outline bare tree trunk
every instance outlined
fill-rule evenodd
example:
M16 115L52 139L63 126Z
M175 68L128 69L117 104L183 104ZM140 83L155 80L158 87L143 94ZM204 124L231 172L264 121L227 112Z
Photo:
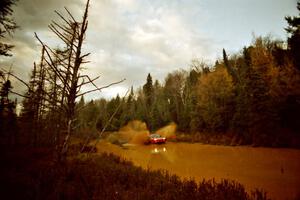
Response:
M22 95L29 100L31 108L34 110L33 119L33 144L37 145L41 139L44 130L48 133L45 127L54 127L54 134L53 138L56 144L54 144L60 158L65 156L68 150L69 142L75 128L74 126L76 110L76 102L77 98L82 96L91 92L99 91L112 85L120 83L126 79L118 81L102 87L97 87L94 81L100 77L92 79L86 75L80 75L83 64L87 63L86 58L89 54L82 54L82 47L88 25L88 16L89 0L87 1L84 13L81 21L76 21L70 12L65 8L68 15L68 20L58 12L56 12L63 22L61 25L55 22L49 25L50 30L65 44L64 49L58 49L54 50L48 46L35 34L35 36L42 45L42 51L40 69L34 64L32 83L28 85L16 76L13 76L27 86L30 95ZM88 91L81 92L81 87L90 84L96 88ZM47 84L52 85L51 90ZM65 138L61 142L61 137ZM62 133L66 134L63 137Z

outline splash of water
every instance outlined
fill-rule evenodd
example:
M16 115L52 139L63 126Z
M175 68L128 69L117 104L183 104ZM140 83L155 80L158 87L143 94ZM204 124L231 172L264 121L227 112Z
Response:
M116 133L113 135L109 137L109 141L113 141L112 143L122 144L126 143L135 144L143 144L148 140L150 133L150 132L147 128L147 127L146 123L138 120L134 120L129 122L124 126ZM164 137L168 138L172 138L175 137L176 130L177 126L175 123L171 123L154 132Z
M156 131L156 133L157 133L164 137L169 138L174 138L175 136L176 131L177 127L177 125L173 122L171 122L171 123L163 127Z
M144 144L148 138L148 137L150 133L147 127L146 123L138 120L134 120L129 122L128 123L128 124L123 127L119 130L120 137L124 138L129 142L127 143L136 144Z
M119 129L121 130L118 131L122 132L131 131L148 131L146 123L139 120L132 120L134 121L129 121L126 125Z

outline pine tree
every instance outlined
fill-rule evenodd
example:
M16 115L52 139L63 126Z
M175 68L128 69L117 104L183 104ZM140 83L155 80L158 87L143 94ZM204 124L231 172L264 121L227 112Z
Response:
M297 4L297 8L299 12L299 15L294 17L288 16L285 18L288 23L288 27L285 29L290 35L290 37L288 39L288 44L289 50L294 61L295 66L299 71L300 69L300 1L298 1Z
M12 16L13 13L12 6L15 5L15 4L17 0L1 0L0 3L0 38L2 39L6 37L7 35L11 35L13 31L17 28L16 22L14 20ZM11 56L10 52L13 47L13 45L5 43L4 44L1 40L0 43L0 56Z
M151 117L151 111L153 107L154 97L154 96L153 82L152 79L150 72L147 76L147 79L145 85L143 87L143 91L146 108L146 119L145 121L148 126L149 129L152 130Z
M153 101L153 85L152 78L150 74L150 72L147 77L147 79L146 83L143 87L143 91L145 96L147 106L150 108L151 108Z
M135 101L133 86L132 85L129 96L128 97L126 102L124 114L126 115L124 122L127 123L130 121L134 120L136 115L135 104L136 104Z
M25 124L27 130L26 131L30 138L32 139L31 144L35 146L39 143L40 134L45 133L42 129L44 125L46 108L45 101L45 96L46 92L45 85L45 77L46 79L45 66L43 62L44 60L44 49L43 47L41 62L38 67L34 62L34 68L31 77L28 90L23 101L23 107L21 115L22 120Z

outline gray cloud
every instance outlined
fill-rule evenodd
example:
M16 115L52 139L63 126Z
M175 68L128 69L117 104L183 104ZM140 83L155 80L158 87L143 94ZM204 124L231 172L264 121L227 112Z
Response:
M92 49L98 49L92 56L93 64L98 67L91 67L93 72L98 71L104 73L105 77L120 77L120 74L127 79L126 84L128 88L131 85L138 86L144 83L147 73L151 73L153 77L162 81L168 72L181 67L187 67L191 59L195 57L202 57L213 58L213 40L205 36L195 29L193 25L188 22L188 16L180 15L177 11L181 11L179 1L170 6L160 1L132 1L104 1L93 6L90 15L91 26L98 27L95 29L90 29L87 39L87 44ZM190 15L189 10L194 10L194 4L189 4L184 12Z

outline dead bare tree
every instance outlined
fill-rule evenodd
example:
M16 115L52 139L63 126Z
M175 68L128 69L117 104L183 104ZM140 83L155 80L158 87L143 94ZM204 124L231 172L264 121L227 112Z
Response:
M62 25L54 21L49 25L50 30L64 43L65 48L61 50L54 50L43 42L35 32L35 36L43 47L45 56L42 61L48 65L47 71L52 74L52 83L56 90L51 94L56 96L56 98L50 99L53 101L48 101L53 107L59 107L62 116L64 120L64 127L66 134L60 149L60 154L63 155L67 152L69 139L74 127L76 103L77 98L92 92L99 91L112 85L120 83L125 80L125 79L112 83L103 87L99 87L93 82L100 77L91 78L87 75L81 75L82 69L82 65L88 62L86 59L90 53L83 54L82 51L83 42L85 39L86 32L88 25L88 18L89 0L88 0L86 4L84 13L81 21L76 21L73 16L67 8L64 8L69 18L65 18L62 14L55 10L56 14L62 19ZM95 89L83 92L81 92L81 87L90 83Z
M76 99L92 92L100 91L113 85L123 82L125 79L111 83L102 87L98 87L94 82L100 77L91 78L87 75L81 75L83 68L83 64L88 63L86 59L90 53L82 54L82 48L85 38L88 25L88 18L89 0L87 0L83 16L80 21L77 21L66 7L65 10L68 17L67 19L59 12L55 11L63 23L58 23L54 21L49 25L50 30L64 43L64 49L53 49L43 42L35 32L35 36L42 46L42 50L40 63L37 66L34 62L34 68L32 74L31 81L27 83L16 75L10 71L2 70L4 74L10 75L25 85L28 89L27 93L23 94L13 91L10 87L9 92L25 98L25 104L28 103L29 105L30 116L32 117L34 126L33 127L35 134L31 135L36 144L40 132L51 129L55 143L59 158L64 158L68 149L69 139L74 129L75 116L76 110ZM85 86L90 84L96 89L81 92L82 86ZM65 133L63 141L61 138L61 133Z

